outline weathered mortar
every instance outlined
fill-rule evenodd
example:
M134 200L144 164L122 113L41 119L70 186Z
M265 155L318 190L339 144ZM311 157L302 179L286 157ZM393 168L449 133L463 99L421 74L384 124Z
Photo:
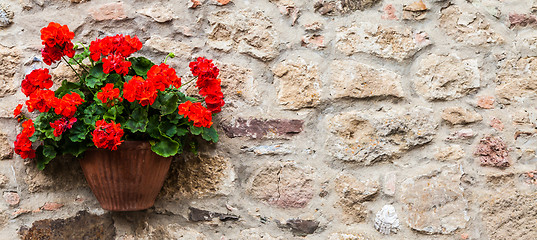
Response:
M0 239L43 237L85 237L121 239L305 239L383 239L534 239L537 234L537 157L537 109L537 34L537 1L527 0L422 0L426 7L412 0L205 0L160 1L52 0L3 0L0 4L0 181ZM201 145L201 155L178 157L154 208L139 212L110 214L101 209L84 180L76 160L68 158L57 159L43 172L39 172L31 161L24 161L11 151L19 126L11 117L14 107L25 100L19 88L24 75L33 69L41 67L39 30L51 21L67 24L75 33L75 40L87 44L96 38L118 33L138 35L145 46L141 53L158 63L170 52L178 56L167 62L186 76L188 62L199 56L213 58L220 69L227 104L217 120L220 142L213 145ZM399 222L399 229L386 236L375 230L376 214L386 205L394 206ZM59 65L50 70L56 80L74 78L67 65ZM204 216L215 217L213 221L200 221Z

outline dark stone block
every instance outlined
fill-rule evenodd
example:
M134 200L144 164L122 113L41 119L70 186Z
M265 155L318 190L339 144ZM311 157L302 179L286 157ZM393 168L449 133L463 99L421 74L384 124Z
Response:
M288 228L296 235L302 236L314 233L317 229L319 225L319 222L314 220L291 219L290 219L288 220L287 220L285 224L283 224L278 221L276 221L278 227L283 228Z
M231 220L235 221L239 219L239 216L214 212L212 212L204 210L191 207L188 209L190 210L189 215L189 220L192 221L196 222L201 221L212 221L213 218L217 218L222 221L226 221Z
M222 125L226 135L231 138L238 137L249 137L254 139L258 139L270 136L271 137L289 137L295 134L302 132L303 128L304 120L274 119L267 120L265 119L255 119L257 118L247 119L240 118L230 123L226 123Z
M35 221L29 229L23 225L19 231L22 240L37 240L72 239L95 240L114 240L116 233L113 220L109 214L101 216L94 215L84 211L80 211L76 216L65 219L48 219Z

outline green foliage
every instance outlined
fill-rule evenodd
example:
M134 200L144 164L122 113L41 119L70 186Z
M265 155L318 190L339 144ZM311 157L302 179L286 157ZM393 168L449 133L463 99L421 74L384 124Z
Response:
M144 57L134 57L128 59L132 64L132 68L136 74L136 75L141 76L145 78L147 75L147 73L152 66L156 64L153 63L148 59Z
M85 81L87 87L94 89L92 88L98 87L103 85L103 81L107 78L108 74L104 73L103 70L103 65L101 64L97 64L97 65L90 69L89 74L86 76Z
M148 112L144 109L140 107L135 109L132 113L130 117L125 124L125 128L130 130L134 133L139 131L141 132L145 132L146 130L147 125L148 121Z
M151 148L154 152L161 156L166 157L174 156L174 155L178 154L180 149L180 145L179 142L178 142L166 137L164 137L154 142L151 142L152 147Z

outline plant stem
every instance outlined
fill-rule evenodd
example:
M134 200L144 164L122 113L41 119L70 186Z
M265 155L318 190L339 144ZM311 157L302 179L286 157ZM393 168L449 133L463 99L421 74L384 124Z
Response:
M181 85L182 88L184 86L187 85L193 81L197 79L197 77L194 77L194 78L190 80L186 83Z
M63 55L62 58L69 66L75 73L80 80L82 80L82 78L79 74L73 67L65 58Z

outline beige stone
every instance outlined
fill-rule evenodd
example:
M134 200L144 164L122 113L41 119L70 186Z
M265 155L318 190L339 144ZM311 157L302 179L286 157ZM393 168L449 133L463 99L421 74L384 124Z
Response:
M442 161L451 162L455 162L463 158L465 154L464 150L463 149L460 145L453 144L453 145L437 147L436 151L434 155L435 159Z
M279 237L274 237L266 232L260 230L255 228L251 228L249 229L241 230L239 240L256 240L260 239L267 240L282 240L285 238Z
M184 153L179 161L173 162L170 168L170 173L167 178L161 191L161 195L178 199L199 198L211 196L217 196L226 195L234 191L235 173L229 159L219 156L211 156L203 154L197 156L189 153Z
M401 62L414 56L419 51L432 43L427 39L427 34L413 30L409 28L395 28L364 22L359 23L352 23L349 27L345 26L337 29L336 42L336 48L345 54L350 55L357 53L367 53L375 55L382 58L393 59Z
M15 48L10 48L4 47L0 45L0 97L3 97L14 94L18 88L15 79L15 75L19 70L20 58L20 51Z
M373 6L381 0L320 0L315 3L314 7L315 11L323 15L338 15L347 13L358 10L364 10Z
M534 80L534 75L537 71L537 57L525 57L521 58L509 59L500 63L499 65L500 70L496 77L496 82L500 83L496 88L496 93L498 97L498 102L505 104L520 102L526 99L533 99L537 97L537 81Z
M272 21L261 11L244 10L237 12L233 12L226 10L222 10L213 14L208 18L211 29L208 38L208 43L212 48L228 52L234 48L239 52L263 61L269 61L275 58L278 53L278 44L279 38L277 33L273 27Z
M215 65L220 68L219 77L221 79L222 91L224 93L226 104L230 103L230 100L234 105L236 100L240 100L246 102L246 103L255 105L259 101L258 96L257 86L252 69L239 66L239 65L231 63L218 63Z
M279 82L278 99L283 108L288 109L294 109L292 110L308 107L315 107L320 103L321 87L320 78L317 65L313 63L307 63L304 59L300 58L296 60L286 60L276 65L272 70L276 78Z
M458 165L451 167L433 171L427 174L418 176L404 180L401 185L401 194L400 199L405 205L404 209L407 214L407 223L412 230L427 234L450 234L459 229L464 229L469 219L467 211L468 207L468 203L464 196L464 194L460 179L462 175L458 169Z
M342 174L335 179L335 190L339 197L337 205L341 207L342 212L348 222L356 222L356 223L364 221L368 217L368 212L364 202L373 201L379 190L379 182L372 180L359 180L349 175Z
M533 239L537 234L537 193L526 193L506 192L502 191L502 193L493 195L486 200L482 202L481 206L482 220L486 228L486 232L491 239L515 239L528 240Z
M347 97L356 98L383 97L393 97L400 98L404 95L401 83L401 76L398 74L391 71L380 68L376 68L354 61L347 60L343 61L335 61L330 64L330 73L332 84L332 96L339 98Z
M328 240L367 240L370 239L361 234L357 233L335 233L331 234Z
M94 20L98 21L111 20L120 20L125 19L128 17L125 13L124 4L120 1L121 2L117 2L105 4L90 9L90 13Z
M254 198L259 199L273 205L283 208L303 208L310 202L313 197L313 169L309 167L301 166L293 162L276 162L260 169L253 178L248 191Z
M441 14L438 25L450 36L454 38L458 42L462 42L466 44L475 46L489 44L498 44L504 42L503 38L490 27L490 25L486 19L481 13L472 11L465 8L462 10L458 5L452 5L441 10Z
M482 116L478 113L472 110L466 108L458 107L448 107L443 110L442 115L442 119L448 122L453 125L457 125L466 124L482 121Z
M0 132L0 160L10 159L13 158L14 151L11 142L8 138L6 134L2 132Z
M453 100L464 96L474 91L480 87L481 75L477 60L473 59L461 59L453 55L444 56L442 55L431 54L420 60L414 81L414 86L419 94L429 100Z
M174 53L176 57L191 57L192 53L193 47L180 41L177 41L167 37L162 37L154 34L151 38L146 41L144 45L153 49L159 52L167 54L168 53Z
M325 143L327 148L330 152L332 157L348 162L352 162L361 165L371 165L378 162L391 159L413 148L427 143L431 141L435 135L435 130L438 125L432 118L432 110L426 108L418 107L411 110L406 108L387 111L366 111L360 112L354 111L341 113L334 116L328 117L326 124L330 133Z
M143 15L151 18L155 21L161 23L167 22L173 20L174 16L173 12L168 7L160 6L151 6L153 7L146 8L139 10L137 10L137 13L139 13Z

